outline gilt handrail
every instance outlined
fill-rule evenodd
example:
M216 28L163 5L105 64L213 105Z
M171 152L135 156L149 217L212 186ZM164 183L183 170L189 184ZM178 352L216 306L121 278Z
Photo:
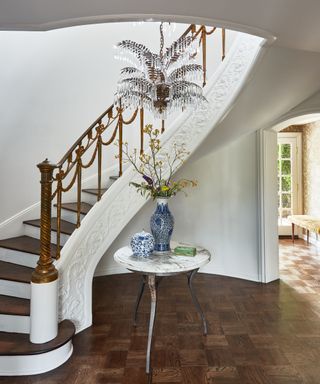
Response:
M68 192L76 185L76 227L81 226L81 212L82 202L81 198L83 177L82 171L92 166L97 158L97 202L101 199L102 189L103 148L113 143L118 135L118 159L119 177L123 171L122 153L124 126L133 124L139 115L140 155L144 149L144 136L143 132L145 115L143 108L137 108L130 116L123 118L129 108L116 107L112 105L101 114L72 145L57 164L51 164L47 159L38 165L41 175L41 207L40 230L40 254L38 264L32 275L32 283L43 283L50 282L56 279L58 275L53 263L55 259L59 259L61 247L61 223L62 199L63 193ZM191 24L180 37L181 38L191 33L192 40L199 39L199 45L202 49L203 87L206 83L207 57L206 58L207 49L206 38L216 32L216 26L209 30L203 24L197 28L196 24ZM51 236L52 205L55 198L56 216L56 256L52 257ZM222 28L222 61L225 57L225 30ZM90 159L85 160L85 156L89 154L89 149L94 146ZM162 121L162 133L164 130L164 121ZM56 188L51 188L54 183ZM70 174L71 180L67 180ZM67 185L62 184L65 180ZM105 137L108 133L110 137Z
M109 108L100 115L89 127L74 143L62 158L56 165L56 168L58 168L63 165L63 163L67 160L68 156L72 153L81 141L87 136L88 132L92 130L109 112L109 111L113 109L114 105L112 104Z

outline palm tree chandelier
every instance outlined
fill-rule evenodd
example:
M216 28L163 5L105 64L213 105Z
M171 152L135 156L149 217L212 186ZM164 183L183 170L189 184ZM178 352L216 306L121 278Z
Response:
M192 36L183 35L164 50L164 43L163 22L160 25L160 50L159 54L153 53L144 45L130 40L124 40L117 44L116 48L120 49L121 57L132 65L123 68L119 79L115 96L115 105L124 108L144 108L148 110L157 118L164 120L171 112L188 108L195 110L208 102L203 95L202 87L196 83L201 81L203 70L202 66L194 62L194 58L196 54L197 50L196 42ZM134 61L130 60L130 55L134 57Z

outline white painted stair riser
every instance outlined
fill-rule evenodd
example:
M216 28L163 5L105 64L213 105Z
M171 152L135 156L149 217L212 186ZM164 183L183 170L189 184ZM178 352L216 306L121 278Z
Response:
M82 196L83 201L89 204L93 205L98 202L97 198L97 195L92 194L84 192L83 191Z
M0 331L3 332L7 332L20 333L29 334L30 332L30 317L28 316L10 315L0 314Z
M77 222L77 213L75 212L64 209L62 209L62 213L61 217L62 219L70 222L76 224ZM86 216L82 214L80 216L81 220Z
M71 340L61 347L51 351L44 353L40 354L26 355L4 356L0 356L0 376L13 376L32 375L44 373L54 369L58 367L68 360L72 354L73 350L73 346Z
M0 295L4 295L22 298L30 299L31 295L31 289L30 284L11 281L0 279Z
M25 235L38 239L40 239L40 228L29 225L25 225ZM70 236L65 234L61 233L60 238L60 244L61 246L65 245L65 244ZM57 235L55 231L51 231L51 243L56 244L57 244ZM39 256L36 257L39 258Z
M26 266L34 269L39 259L39 255L36 255L24 252L9 249L1 248L0 246L0 260L3 261L21 265Z

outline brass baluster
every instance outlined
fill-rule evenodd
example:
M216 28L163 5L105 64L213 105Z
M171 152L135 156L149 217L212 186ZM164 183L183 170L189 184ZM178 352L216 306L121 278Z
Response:
M226 29L222 28L222 61L224 60L225 56L225 45L226 35L225 30Z
M140 155L142 155L144 151L144 110L142 106L140 109Z
M57 239L56 243L57 247L56 259L60 259L60 254L61 234L61 213L62 193L62 172L64 171L60 171L57 176L57 207L56 205L57 211L57 230L56 235Z
M80 227L81 223L81 178L82 174L81 163L81 159L79 159L77 166L77 221L76 226L77 228Z
M119 177L122 176L122 160L123 154L122 156L123 138L123 125L122 108L118 108L119 116L118 120L119 138L119 152L118 156L119 160Z
M77 172L77 217L76 228L80 227L81 223L81 198L82 170L82 161L81 157L84 152L84 147L83 147L80 142L79 147L76 151L77 157L76 174Z
M37 165L41 173L41 212L40 235L40 256L35 269L32 274L31 282L40 284L55 281L58 277L58 272L53 263L53 260L51 256L51 211L52 189L53 170L57 167L52 164L51 165L47 159L45 161Z
M202 53L203 71L203 88L206 84L206 30L204 25L202 28L201 38L202 48Z
M101 133L99 132L98 140L97 144L98 158L98 192L97 201L100 201L101 197L101 181L102 163L102 142Z

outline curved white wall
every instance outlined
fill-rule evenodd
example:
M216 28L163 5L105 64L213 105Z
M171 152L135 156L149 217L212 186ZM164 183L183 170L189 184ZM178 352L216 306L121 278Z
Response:
M173 239L198 244L207 248L212 253L213 261L207 266L201 269L204 272L232 276L256 281L260 281L259 260L259 226L257 213L258 205L257 162L257 147L256 132L241 138L226 147L212 153L195 161L191 158L177 174L177 178L181 177L198 180L198 188L189 189L187 198L182 194L171 198L169 204L175 219L175 225ZM118 267L113 260L113 253L121 247L128 244L132 235L142 229L150 231L149 219L155 208L155 203L149 202L128 225L109 249L97 267L96 275L125 272L126 271Z

